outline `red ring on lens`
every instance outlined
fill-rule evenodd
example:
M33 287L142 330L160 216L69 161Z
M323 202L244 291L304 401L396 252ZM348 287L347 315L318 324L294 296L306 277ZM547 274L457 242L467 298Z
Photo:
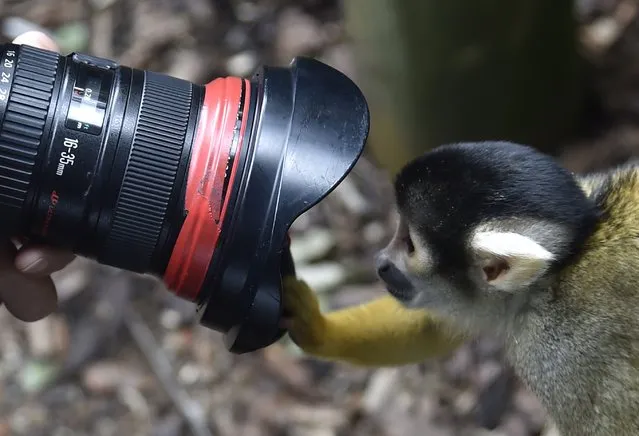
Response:
M241 103L250 101L250 83L245 79L229 77L214 80L206 85L203 105L191 154L187 182L185 205L188 214L174 246L164 277L165 284L174 294L191 301L195 301L202 287L220 236L229 200L229 193L235 181L243 139L247 124L248 104ZM235 147L232 167L228 170L232 147ZM238 115L241 115L241 126L238 133L237 126ZM238 110L243 110L243 114L238 114ZM223 188L227 186L225 195Z

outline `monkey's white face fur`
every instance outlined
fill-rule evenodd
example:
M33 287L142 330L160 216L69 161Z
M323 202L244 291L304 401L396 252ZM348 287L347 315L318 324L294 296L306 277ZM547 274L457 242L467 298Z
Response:
M475 331L479 328L500 329L505 323L516 320L523 311L535 310L539 302L552 298L551 285L557 270L571 263L599 222L600 213L595 203L587 198L572 174L563 168L552 158L531 148L507 142L453 143L438 147L411 161L397 175L394 183L396 204L400 217L395 237L379 255L378 272L391 294L408 306L427 308Z
M499 317L512 313L512 304L521 305L526 293L547 271L556 253L565 248L569 235L565 229L547 222L513 219L481 223L469 231L467 240L463 241L465 264L463 270L442 266L442 256L401 216L396 231L391 241L379 254L377 260L378 275L392 295L408 307L419 308L428 308L447 316L452 316L465 323L487 325L505 320Z

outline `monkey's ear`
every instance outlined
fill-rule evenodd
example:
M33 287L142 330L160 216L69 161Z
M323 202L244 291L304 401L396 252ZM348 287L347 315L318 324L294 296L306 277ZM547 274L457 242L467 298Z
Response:
M498 289L509 292L513 292L530 283L545 272L553 258L552 254L532 239L519 233L505 232L477 232L473 237L471 243L471 249L474 257L482 269L484 281Z

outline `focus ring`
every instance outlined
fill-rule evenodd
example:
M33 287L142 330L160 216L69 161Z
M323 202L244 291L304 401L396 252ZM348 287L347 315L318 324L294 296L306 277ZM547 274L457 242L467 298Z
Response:
M153 72L145 71L145 80L137 126L119 196L114 212L112 227L105 246L105 254L110 262L120 265L126 265L128 270L145 271L149 266L165 221L169 202L172 194L185 140L191 107L192 93L192 83Z
M0 129L0 204L2 208L2 224L12 228L18 223L31 181L44 130L60 57L59 54L24 45L19 48L11 89Z

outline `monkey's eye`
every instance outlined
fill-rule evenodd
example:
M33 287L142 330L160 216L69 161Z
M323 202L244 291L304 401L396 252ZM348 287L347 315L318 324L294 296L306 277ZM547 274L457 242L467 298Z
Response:
M414 253L415 249L413 242L409 234L403 238L404 243L406 244L406 248L409 255L411 255Z

